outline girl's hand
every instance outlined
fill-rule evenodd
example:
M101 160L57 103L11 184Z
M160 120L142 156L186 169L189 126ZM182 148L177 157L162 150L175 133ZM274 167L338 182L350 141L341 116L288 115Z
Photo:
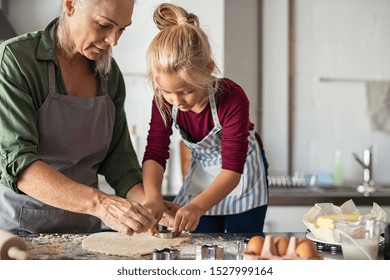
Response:
M143 205L145 209L147 209L151 214L154 219L154 224L150 227L149 232L152 236L155 233L157 225L161 219L162 218L165 207L162 200L146 200Z
M174 221L176 213L182 206L179 204L172 202L168 201L164 201L165 209L163 216L159 223L167 227L171 227L171 229L174 225Z
M184 206L177 210L175 217L174 224L172 231L173 232L181 233L183 230L186 231L194 231L199 223L200 218L203 214L204 212L201 208L194 204L189 204Z

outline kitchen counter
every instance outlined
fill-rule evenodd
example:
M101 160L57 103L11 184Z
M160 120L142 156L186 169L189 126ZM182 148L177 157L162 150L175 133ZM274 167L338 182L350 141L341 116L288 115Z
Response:
M315 187L269 187L269 205L282 206L312 206L316 203L330 202L336 205L340 205L351 198L356 205L361 205L372 206L373 201L382 206L390 206L390 189L387 191L381 191L370 193L370 195L365 197L363 193L356 192L356 188L348 187L339 187L339 188L331 186L330 188L325 187L321 188Z
M137 260L152 260L152 255L148 255L131 258L129 257L113 256L87 251L83 249L81 244L83 239L89 235L86 234L34 234L26 236L21 236L27 245L28 252L33 255L33 259L42 260L73 260L128 260L132 259ZM178 247L180 254L180 259L187 260L196 260L196 249L198 245L211 244L222 246L224 249L224 255L223 259L228 260L237 260L237 242L251 237L256 234L192 234L192 238L189 242ZM326 250L321 251L326 259L342 259L342 253L338 250ZM303 237L305 233L271 233L274 238L282 235L288 237L294 236Z

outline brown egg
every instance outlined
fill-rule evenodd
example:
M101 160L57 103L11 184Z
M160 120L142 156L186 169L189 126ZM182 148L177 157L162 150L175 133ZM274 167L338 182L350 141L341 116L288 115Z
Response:
M288 247L289 241L286 237L282 236L279 236L275 238L274 242L277 250L278 256L282 256L286 255L286 254Z
M298 257L303 257L310 258L315 257L316 253L316 249L315 246L309 239L310 242L309 242L305 241L303 241L299 242L295 250L295 254L296 253ZM309 243L311 242L313 244L311 244ZM314 245L314 248L313 246Z
M254 254L260 256L264 243L264 238L261 236L257 236L257 235L250 238L247 244L246 251L247 253Z
M317 248L315 244L309 239L305 237L301 238L300 238L298 242L299 245L301 243L304 242L309 243L312 248L313 252L317 252Z

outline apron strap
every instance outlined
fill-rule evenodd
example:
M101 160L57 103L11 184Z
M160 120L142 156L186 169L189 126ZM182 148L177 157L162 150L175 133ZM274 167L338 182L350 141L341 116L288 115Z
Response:
M215 128L216 127L221 127L218 116L216 104L214 92L214 90L211 83L208 84L208 89L210 104L212 114L214 123Z
M178 110L178 107L174 105L173 105L171 114L173 122L176 128L177 127L178 129L178 126L176 122Z
M103 74L103 73L99 71L99 74L101 83L102 95L107 95L108 93L108 80L107 76Z

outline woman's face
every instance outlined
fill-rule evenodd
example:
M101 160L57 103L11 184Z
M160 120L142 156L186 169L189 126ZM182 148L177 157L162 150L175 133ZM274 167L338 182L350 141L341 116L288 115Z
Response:
M187 84L182 80L178 74L174 73L173 74L167 73L161 73L156 80L156 82L158 89L169 104L177 106L179 110L184 112L191 111L197 113L201 112L205 106L205 99L208 96L206 87L204 91L199 91Z
M104 1L99 1L95 4L83 6L76 6L72 13L66 17L66 21L67 37L70 49L74 54L79 53L91 60L98 60L103 53L108 51L111 47L116 45L125 28L129 26L132 22L132 17L134 5L134 0L108 0Z

